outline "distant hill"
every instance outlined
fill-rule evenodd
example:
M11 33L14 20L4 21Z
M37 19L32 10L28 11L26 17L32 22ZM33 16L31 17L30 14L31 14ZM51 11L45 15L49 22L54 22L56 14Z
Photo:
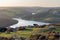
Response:
M52 8L48 7L10 7L6 8L2 8L0 9L0 13L2 13L8 15L10 17L20 17L27 20L32 20L45 22L52 23L56 23L60 22L60 7L50 7Z

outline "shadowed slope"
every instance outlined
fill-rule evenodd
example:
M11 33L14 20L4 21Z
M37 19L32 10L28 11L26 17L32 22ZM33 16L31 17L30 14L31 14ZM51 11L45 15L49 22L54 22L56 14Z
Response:
M17 21L10 19L12 18L6 15L7 14L0 13L0 27L7 27L16 23L17 23Z

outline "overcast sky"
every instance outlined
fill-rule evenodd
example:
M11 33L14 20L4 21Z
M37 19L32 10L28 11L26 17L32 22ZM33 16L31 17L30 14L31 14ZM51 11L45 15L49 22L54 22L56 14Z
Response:
M32 6L30 7L34 6L47 7L60 7L60 0L0 0L0 7L5 7L12 6L10 7L15 6L15 7L20 6L27 7L28 5L28 7Z

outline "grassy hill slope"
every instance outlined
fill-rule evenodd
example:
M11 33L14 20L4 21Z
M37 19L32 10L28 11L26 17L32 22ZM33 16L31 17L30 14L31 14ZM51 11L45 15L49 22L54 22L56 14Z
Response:
M60 22L60 7L50 7L52 8L46 7L10 7L6 8L2 8L0 9L0 13L2 13L8 15L10 17L20 17L27 20L32 20L39 21L52 23L56 23ZM31 13L36 13L34 15Z

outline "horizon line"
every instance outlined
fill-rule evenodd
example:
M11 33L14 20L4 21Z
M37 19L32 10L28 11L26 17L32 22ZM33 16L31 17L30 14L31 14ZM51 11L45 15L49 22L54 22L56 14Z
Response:
M43 6L3 6L6 7L43 7ZM60 7L60 6L51 6L50 7L55 7ZM44 6L48 8L49 6ZM2 5L0 8L3 7Z

